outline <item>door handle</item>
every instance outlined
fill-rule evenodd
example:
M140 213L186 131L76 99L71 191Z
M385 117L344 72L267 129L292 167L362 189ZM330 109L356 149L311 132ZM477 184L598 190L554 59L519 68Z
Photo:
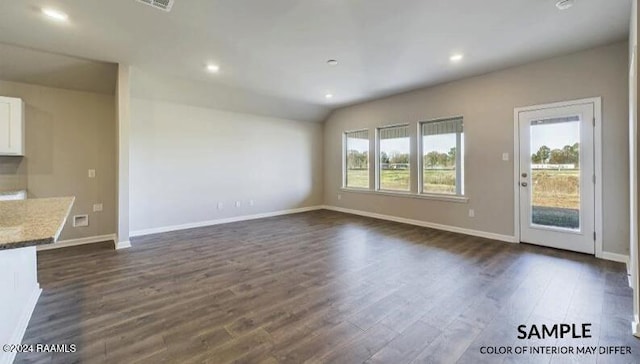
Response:
M523 187L527 187L528 183L526 182L521 182L521 186Z

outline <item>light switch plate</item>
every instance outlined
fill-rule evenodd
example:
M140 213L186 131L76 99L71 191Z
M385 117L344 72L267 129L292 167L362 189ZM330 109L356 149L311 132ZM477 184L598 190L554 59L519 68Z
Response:
M99 212L103 211L103 205L102 203L98 203L93 205L93 211L95 212Z
M502 156L502 160L505 161L509 161L509 153L503 153Z
M96 176L96 170L94 169L89 169L88 172L88 177L91 178L95 178Z

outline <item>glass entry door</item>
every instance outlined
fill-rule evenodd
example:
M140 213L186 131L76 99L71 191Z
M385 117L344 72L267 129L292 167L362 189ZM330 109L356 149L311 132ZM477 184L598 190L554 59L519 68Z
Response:
M519 112L520 159L519 164L520 240L524 242L592 254L595 250L594 235L595 216L594 159L594 103L584 104Z

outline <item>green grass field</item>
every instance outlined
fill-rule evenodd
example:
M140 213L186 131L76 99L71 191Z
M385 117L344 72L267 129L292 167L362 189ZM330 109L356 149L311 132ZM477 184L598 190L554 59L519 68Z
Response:
M534 170L533 175L533 205L537 206L558 208L579 209L579 170ZM423 179L425 192L436 193L455 193L455 170L433 170L425 172ZM381 177L381 189L407 191L409 187L409 170L383 170ZM347 181L347 187L369 188L368 171L364 170L349 170Z
M438 170L436 171L426 171L423 178L424 184L424 191L434 193L455 193L455 171L445 170ZM381 182L380 180L381 189L388 190L408 191L410 188L410 174L409 170L383 170L381 176ZM350 170L348 174L347 183L347 187L369 188L368 171L364 170Z
M347 187L362 188L369 188L369 170L361 170L355 169L353 170L348 170L347 175L347 180L346 185Z

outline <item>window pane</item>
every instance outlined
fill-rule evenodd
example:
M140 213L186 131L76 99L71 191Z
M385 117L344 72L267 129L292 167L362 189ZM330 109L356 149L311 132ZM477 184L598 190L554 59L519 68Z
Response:
M448 134L424 135L422 140L423 150L423 192L428 193L433 193L456 194L456 186L457 134L452 133Z
M532 200L531 223L537 225L566 228L579 230L580 224L580 117L571 117L532 121L530 130L531 142L531 171L532 181L531 186Z
M410 142L408 126L401 126L399 127L385 128L381 129L379 134L380 138L379 142L380 150L380 189L387 190L410 191L410 165L409 161L410 151Z
M368 130L352 132L346 133L346 168L345 181L346 187L369 188L369 143Z
M431 121L421 123L422 144L422 192L426 193L463 195L464 165L464 143L463 120L460 116L454 118Z

